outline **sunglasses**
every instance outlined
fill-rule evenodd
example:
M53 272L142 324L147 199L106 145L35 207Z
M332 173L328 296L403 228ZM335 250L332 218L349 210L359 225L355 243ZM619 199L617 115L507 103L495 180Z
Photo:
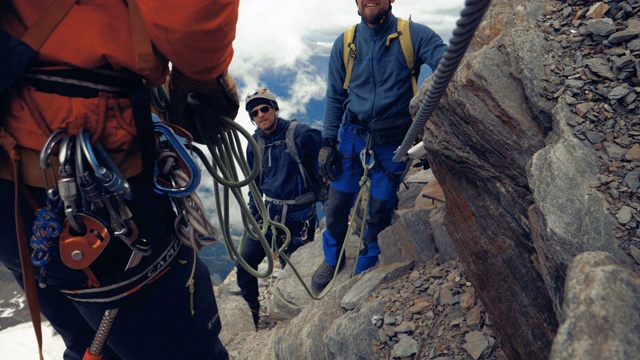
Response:
M258 116L259 112L266 113L268 113L271 108L270 106L266 105L263 106L258 109L250 111L250 116L253 118Z

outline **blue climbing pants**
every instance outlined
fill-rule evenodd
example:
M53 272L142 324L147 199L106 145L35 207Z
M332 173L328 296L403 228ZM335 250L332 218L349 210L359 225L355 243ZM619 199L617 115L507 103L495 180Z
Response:
M330 265L337 265L340 250L347 234L349 215L360 188L360 184L364 170L360 155L361 151L366 147L366 132L362 127L349 124L340 132L338 149L342 156L342 171L335 181L331 182L328 204L326 211L326 229L323 233L323 246L325 262ZM377 240L379 233L391 224L392 213L398 202L397 192L400 181L407 164L403 162L396 163L392 160L394 152L401 143L394 142L390 143L372 145L374 164L367 172L370 179L370 198L368 207L367 226L363 239L364 246L359 253L356 274L375 266L380 250ZM370 154L365 159L367 165L372 165Z

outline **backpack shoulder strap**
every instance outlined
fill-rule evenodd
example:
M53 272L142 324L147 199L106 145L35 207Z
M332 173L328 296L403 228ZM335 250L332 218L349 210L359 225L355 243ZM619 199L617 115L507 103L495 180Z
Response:
M357 24L354 24L347 29L343 34L343 61L346 71L345 80L343 85L343 89L348 89L349 84L352 70L353 66L353 62L357 54L357 50L354 41L355 31Z
M21 38L21 40L35 50L39 50L54 30L75 4L77 0L57 0L50 3L33 25L29 27L25 34Z
M386 46L388 46L391 40L398 38L408 68L410 71L411 80L414 96L417 92L417 83L415 65L414 50L410 34L410 24L411 20L405 20L397 17L397 31L389 35L386 40Z
M399 33L399 37L401 48L407 64L407 66L411 72L411 79L414 96L417 92L417 80L415 74L416 74L415 67L414 50L410 34L410 20L405 20L397 17L397 29Z
M290 123L286 133L286 146L287 150L297 164L300 172L302 176L304 183L304 187L308 187L307 180L309 177L303 165L299 155L298 150L295 143L295 129L298 124L297 119L293 119Z
M260 155L261 158L264 158L264 154L265 142L264 138L260 136L257 137L257 142ZM256 164L253 166L259 166L260 168L258 177L259 181L259 183L261 183L263 174L262 164ZM255 160L255 155L254 157L254 162Z

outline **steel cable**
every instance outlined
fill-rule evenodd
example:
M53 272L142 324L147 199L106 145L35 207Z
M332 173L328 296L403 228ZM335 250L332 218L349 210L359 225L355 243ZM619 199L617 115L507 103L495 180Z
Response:
M438 104L460 63L469 45L474 34L491 2L490 0L467 0L461 13L461 17L457 22L450 43L433 76L433 82L430 89L402 143L397 150L393 158L394 163L402 161L415 140L423 129L427 121L430 117Z

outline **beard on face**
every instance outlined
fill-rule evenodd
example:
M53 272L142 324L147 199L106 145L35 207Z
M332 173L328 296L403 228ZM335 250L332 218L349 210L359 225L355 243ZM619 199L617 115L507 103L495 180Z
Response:
M374 14L366 14L365 9L366 11L366 5L363 5L362 12L359 8L358 13L366 24L379 25L380 23L386 16L391 9L391 3L388 3L388 5L385 9L384 4L381 3L379 11Z

